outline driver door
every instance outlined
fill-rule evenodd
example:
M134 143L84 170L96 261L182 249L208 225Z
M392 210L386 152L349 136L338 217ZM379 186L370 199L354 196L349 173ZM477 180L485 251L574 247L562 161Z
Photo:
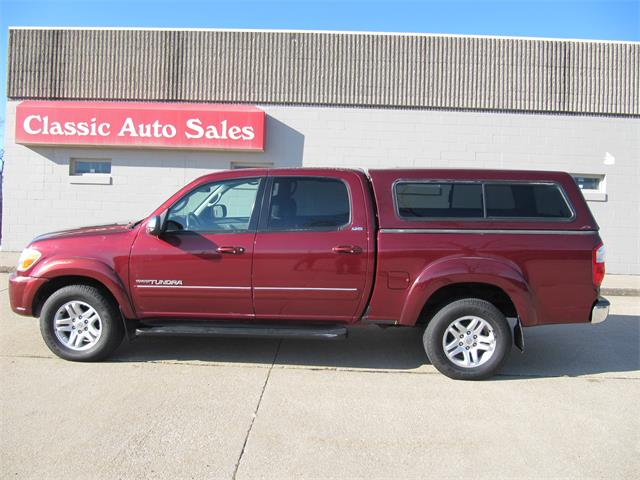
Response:
M159 236L150 235L143 226L133 245L130 260L130 289L137 310L141 317L226 318L254 318L252 298L251 280L253 249L260 200L262 196L264 180L260 177L232 178L198 185L174 203L167 211L166 231Z

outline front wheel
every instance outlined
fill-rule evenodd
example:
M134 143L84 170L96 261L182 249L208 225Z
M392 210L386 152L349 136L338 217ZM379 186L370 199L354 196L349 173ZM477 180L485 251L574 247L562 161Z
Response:
M53 293L45 302L42 309L40 319L40 327L42 336L46 344L53 353L62 358L74 361L99 361L110 355L120 344L124 335L124 330L122 320L116 307L111 300L95 287L84 285L71 285L62 288Z
M489 378L502 366L512 346L512 333L505 316L492 304L484 300L476 299L462 299L450 303L437 312L428 325L423 336L424 347L431 362L442 374L454 379L477 380Z

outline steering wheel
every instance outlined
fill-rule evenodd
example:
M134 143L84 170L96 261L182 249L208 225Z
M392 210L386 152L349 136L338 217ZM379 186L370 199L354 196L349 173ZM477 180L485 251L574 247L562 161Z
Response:
M202 226L200 221L198 217L192 212L191 212L187 214L186 221L186 230L197 230Z

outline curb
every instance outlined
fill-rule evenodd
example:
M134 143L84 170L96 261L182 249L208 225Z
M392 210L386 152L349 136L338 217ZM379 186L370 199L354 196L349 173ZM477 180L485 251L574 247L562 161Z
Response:
M640 296L640 289L634 288L601 288L601 294L605 296L636 296L636 297Z

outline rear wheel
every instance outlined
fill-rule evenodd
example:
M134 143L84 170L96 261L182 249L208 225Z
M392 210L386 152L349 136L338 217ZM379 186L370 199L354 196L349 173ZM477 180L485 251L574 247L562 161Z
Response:
M62 288L53 293L43 305L40 318L40 327L42 336L46 344L53 353L62 358L75 361L99 361L110 355L120 344L124 335L124 330L121 316L112 301L97 288L85 285L71 285Z
M426 352L432 364L443 374L453 379L478 380L490 377L502 366L512 346L512 333L505 316L492 304L484 300L476 299L462 299L450 303L437 312L428 325L423 336L423 341Z

